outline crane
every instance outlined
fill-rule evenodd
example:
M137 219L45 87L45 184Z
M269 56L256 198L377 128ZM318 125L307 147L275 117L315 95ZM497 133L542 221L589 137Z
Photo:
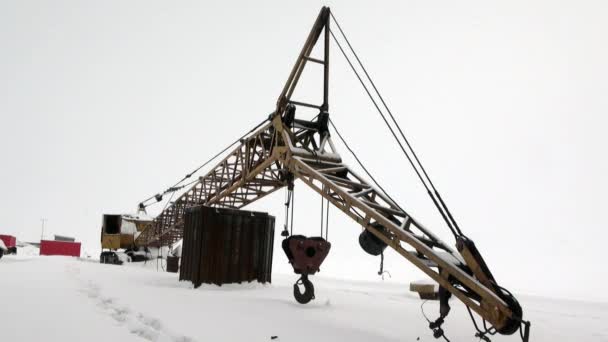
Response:
M260 124L236 141L228 154L205 174L185 185L177 184L166 192L173 192L186 186L190 187L167 206L137 238L135 242L138 246L158 245L169 246L180 240L184 231L184 215L187 208L201 204L220 207L240 209L284 187L291 191L295 180L301 181L364 228L359 238L361 246L369 254L380 255L388 246L439 284L440 317L429 324L436 338L445 337L441 326L450 309L448 301L452 295L466 305L477 332L476 336L489 341L488 335L497 333L509 335L519 331L523 341L529 341L530 322L524 320L521 306L512 294L498 284L473 241L464 235L406 139L405 144L411 151L413 158L407 154L402 141L400 146L426 187L435 205L455 237L455 248L448 245L396 203L378 184L372 184L343 161L332 139L329 109L329 51L332 38L344 52L329 24L334 22L352 50L352 48L329 7L322 7L271 113ZM320 105L296 101L292 96L305 67L311 63L323 66L323 95ZM296 118L297 109L302 107L318 110L318 115L311 120ZM318 42L323 44L323 59L313 58L311 53ZM473 312L483 319L483 331L476 323ZM185 176L183 181L193 176L193 172ZM162 199L162 194L150 198ZM140 208L145 208L145 201L140 204ZM397 133L390 129L397 140Z

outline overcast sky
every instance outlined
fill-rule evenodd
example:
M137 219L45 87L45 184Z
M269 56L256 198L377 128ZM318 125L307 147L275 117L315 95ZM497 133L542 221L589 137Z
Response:
M46 234L75 235L89 253L98 254L102 213L134 212L140 200L163 190L263 119L270 112L322 4L330 5L463 229L477 244L500 283L515 292L579 298L608 300L603 283L607 278L602 250L606 242L605 197L608 190L607 130L608 90L608 4L603 1L391 1L383 2L327 1L58 1L0 0L0 231L28 242L40 239L41 218L47 218ZM453 240L346 63L333 44L331 53L330 112L333 120L378 179L406 210L451 244ZM324 275L375 280L379 260L363 253L356 242L360 228L336 209L332 210L329 236L333 249L322 270ZM319 231L320 199L301 183L296 183L296 231L313 236ZM319 102L321 68L312 65L293 99ZM390 252L385 264L395 280L408 281L422 277L406 260ZM283 224L283 191L253 204L250 209L268 211L277 217L277 231ZM275 271L290 271L279 248L275 253ZM356 165L345 149L338 145L347 164Z

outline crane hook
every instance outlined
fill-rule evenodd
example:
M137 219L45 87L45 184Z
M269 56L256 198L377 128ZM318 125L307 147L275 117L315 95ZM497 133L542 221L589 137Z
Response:
M314 293L314 287L312 282L308 278L308 274L302 274L302 275L294 285L293 284L294 290L294 296L297 302L301 304L306 304L315 298ZM304 285L304 291L303 294L300 290L299 285Z

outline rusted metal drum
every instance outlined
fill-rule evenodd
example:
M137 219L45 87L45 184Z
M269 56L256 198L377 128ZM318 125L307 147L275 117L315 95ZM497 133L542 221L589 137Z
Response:
M181 266L180 271L180 280L191 280L196 288L203 283L211 283L219 285L230 283L250 282L256 280L261 283L271 282L274 229L274 217L266 213L202 206L187 208L185 219Z

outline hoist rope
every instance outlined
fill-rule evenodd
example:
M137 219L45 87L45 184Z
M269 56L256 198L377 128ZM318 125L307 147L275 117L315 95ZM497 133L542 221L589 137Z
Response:
M384 251L379 255L381 256L380 265L378 273L378 275L382 277L382 280L384 280L384 275L385 273L388 274L389 278L393 278L388 270L384 270Z
M326 209L326 213L325 236L325 240L328 241L329 241L328 239L329 221L329 214L330 202L328 198L327 200Z
M285 203L284 201L285 208L284 227L284 232L289 232L288 226L289 220L289 213L290 199L291 201L290 194L290 190L286 190L285 195Z
M179 181L169 188L162 193L165 194L170 192L173 193L178 190L198 182L198 178L184 185L180 186L180 184L193 175L201 169L223 154L228 150L238 143L247 136L258 129L266 123L269 119L264 119L264 120L248 131L233 142L199 166L192 171L187 174ZM153 195L141 202L143 205L150 200L156 198L157 195ZM159 202L156 202L149 205L151 205ZM145 207L150 206L146 205Z
M429 183L431 188L435 189L434 185L420 161L417 155L411 146L403 131L386 103L366 69L362 63L343 30L332 13L331 15L342 36L343 36L350 50L365 74L370 83L381 102L388 113L392 121L397 128L399 132L405 143L410 150L413 156Z
M159 254L162 260L162 244L159 243L157 257L156 256L157 261L156 266L158 272L158 268L159 262ZM170 204L175 194L175 192L173 192L170 197L168 201L166 202L164 207L161 213L165 211ZM159 242L162 237L162 232L160 231L160 227L161 226L157 227L157 231ZM164 272L165 270L161 261L161 267Z
M342 36L346 42L350 50L355 57L359 65L364 72L368 80L371 84L376 94L380 99L389 114L393 123L397 128L402 138L414 157L414 160L409 154L395 131L371 93L369 89L356 69L332 30L329 31L333 39L359 81L389 130L425 188L432 201L456 239L459 236L463 235L461 231L450 212L435 187L427 173L396 120L378 90L343 31L340 26L335 17L331 14L332 18L336 24Z
M330 203L329 199L325 199L324 196L321 196L321 217L320 237L324 238L327 242L328 238L329 216L329 211ZM325 192L325 187L323 187L322 192ZM325 238L324 235L324 226L325 228Z
M329 120L330 124L336 133L338 137L346 148L353 156L359 165L367 175L373 182L393 203L398 208L403 211L404 211L398 204L387 192L377 181L365 166L357 155L354 151L349 145L341 134L338 130L331 118Z
M290 221L291 219L290 226L290 235L293 235L293 226L294 214L295 198L295 194L294 190L289 190L291 193L291 214Z
M320 237L323 237L324 225L324 218L325 220L324 214L325 200L323 196L320 196L321 200L321 217L320 215L321 220L320 229Z
M330 12L332 18L358 65L365 75L367 83L363 79L333 32L326 27L334 41L367 94L374 106L417 175L439 213L456 239L462 237L466 238L460 228L420 160L393 114L347 37L334 15ZM478 326L469 307L466 307L477 332L475 336L485 341L490 341L487 335L493 335L498 332L495 327L487 328L485 319L482 319L483 331ZM389 199L396 203L371 175L342 137L330 119L330 123L344 144L364 170ZM423 306L426 301L421 304L422 314L429 323L429 327L433 330L434 337L444 339L449 342L440 326L443 321L441 316L441 322L437 324L439 320L432 324L424 312ZM520 321L519 331L523 341L528 340L529 328L530 323L519 317L514 317ZM376 100L379 100L390 118L392 126ZM380 273L383 269L383 254L381 254ZM370 84L377 98L373 96L367 84ZM511 298L515 299L508 291L504 290ZM398 130L398 136L393 126ZM401 141L405 142L406 149Z

